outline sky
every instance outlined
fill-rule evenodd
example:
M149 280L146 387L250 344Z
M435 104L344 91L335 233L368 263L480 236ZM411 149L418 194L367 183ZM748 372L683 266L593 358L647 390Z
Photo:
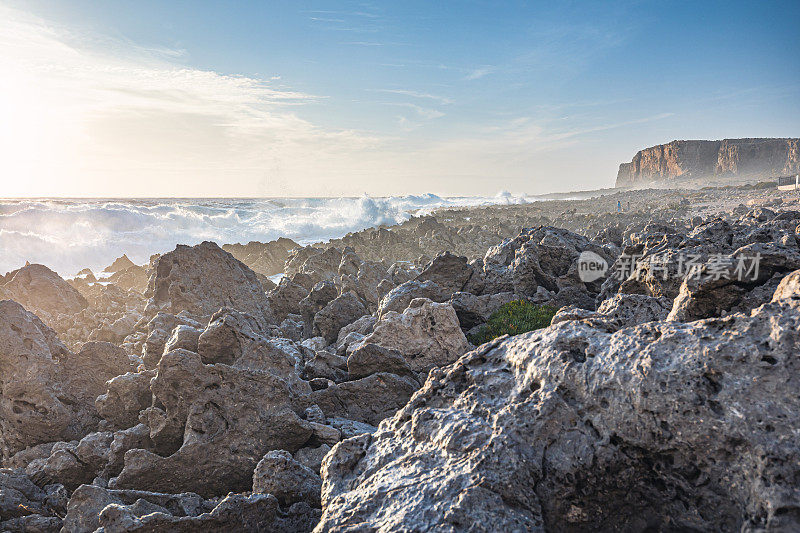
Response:
M442 1L364 2L240 1L0 0L0 197L242 197L434 194L445 195L492 195L501 190L523 195L612 187L619 163L629 160L641 148L678 139L800 137L800 2L674 2L658 1L602 2Z

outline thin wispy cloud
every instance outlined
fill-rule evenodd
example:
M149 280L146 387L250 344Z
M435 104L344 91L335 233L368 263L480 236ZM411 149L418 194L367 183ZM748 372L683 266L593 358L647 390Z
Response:
M313 21L320 22L340 23L344 23L347 22L343 19L330 18L320 17L310 17L309 19Z
M388 102L384 105L407 108L415 112L418 117L423 119L430 120L445 116L446 114L437 109L425 107L410 103L394 103Z
M476 80L484 77L490 74L496 70L496 67L492 66L485 66L474 69L465 76L465 80Z
M379 42L359 41L349 41L347 42L346 42L341 43L347 45L362 46L368 46L373 47L384 46L384 43Z
M449 98L427 93L404 89L378 89L375 91L386 93L401 95L421 99L428 99L437 101L443 104L452 104L453 100Z
M329 31L374 34L380 32L383 28L380 15L361 11L327 10L306 10L302 12L309 15L309 20L320 25L320 26Z

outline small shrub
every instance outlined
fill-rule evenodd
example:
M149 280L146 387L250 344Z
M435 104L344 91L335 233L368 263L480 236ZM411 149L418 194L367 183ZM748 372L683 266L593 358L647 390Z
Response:
M481 327L477 332L469 337L470 342L475 345L479 345L505 334L512 336L539 329L549 326L551 321L557 310L553 306L543 305L535 305L522 300L518 300L504 304L490 316L486 324Z

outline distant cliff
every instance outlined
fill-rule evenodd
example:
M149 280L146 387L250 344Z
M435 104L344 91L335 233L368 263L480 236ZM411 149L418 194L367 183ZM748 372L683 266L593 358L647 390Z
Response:
M620 165L616 181L616 187L636 186L656 181L712 177L764 178L800 172L800 139L762 138L746 138L744 139L727 139L719 141L691 140L676 140L669 143L655 146L639 151L630 163L624 163Z

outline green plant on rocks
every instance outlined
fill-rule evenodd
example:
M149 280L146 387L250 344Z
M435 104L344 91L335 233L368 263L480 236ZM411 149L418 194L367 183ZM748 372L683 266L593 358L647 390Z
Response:
M557 310L555 307L547 305L536 305L523 300L514 300L503 305L489 317L488 321L474 334L470 335L468 340L475 345L479 345L506 334L512 336L539 329L549 326L551 321Z

